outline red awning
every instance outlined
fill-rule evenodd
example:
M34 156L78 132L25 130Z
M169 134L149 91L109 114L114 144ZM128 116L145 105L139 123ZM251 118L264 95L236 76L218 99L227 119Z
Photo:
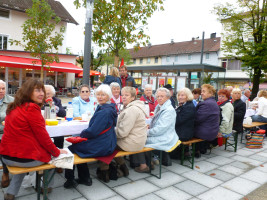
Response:
M99 75L101 75L101 73L97 71L91 70L90 71L90 76ZM83 72L82 72L78 74L78 77L83 77Z
M259 85L259 89L267 89L267 83L262 83ZM243 88L248 89L249 89L249 83L246 83L243 87ZM253 88L253 83L251 83L251 88Z
M41 70L41 61L38 59L27 58L21 57L8 56L0 55L0 66L8 67L21 68L25 68L32 69ZM71 63L63 62L58 63L54 62L52 63L51 63L49 68L47 67L44 68L44 70L49 71L68 72L71 73L79 73L83 71L83 69ZM33 65L33 61L35 62Z

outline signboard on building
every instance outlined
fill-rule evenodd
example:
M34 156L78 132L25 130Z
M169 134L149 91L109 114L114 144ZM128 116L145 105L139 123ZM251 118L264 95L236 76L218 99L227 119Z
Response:
M158 88L163 87L165 84L165 77L158 77Z
M144 89L145 85L149 84L148 83L148 77L142 77L142 82L141 89Z
M186 77L182 76L177 76L177 84L176 91L178 92L180 89L185 88L186 84Z
M149 84L153 85L152 86L152 90L156 90L157 88L156 87L157 81L157 77L150 77L149 80Z

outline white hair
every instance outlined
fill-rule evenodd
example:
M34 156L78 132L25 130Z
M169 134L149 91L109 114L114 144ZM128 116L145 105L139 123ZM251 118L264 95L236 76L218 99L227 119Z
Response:
M146 84L144 87L144 89L151 88L152 90L152 85L150 84Z
M0 80L0 84L4 84L6 87L6 82L5 82L2 80Z
M242 92L239 88L235 88L233 89L231 94L234 94L235 92L241 94Z
M164 92L165 92L167 97L170 98L171 96L170 91L168 89L161 87L163 88L158 88L156 92L156 97L159 91Z
M50 89L53 95L54 96L56 92L54 87L51 85L44 85L45 89L48 88L46 89Z
M112 82L110 85L111 90L113 87L119 87L120 89L120 85L116 82Z
M181 89L180 89L177 95L177 99L178 99L178 95L183 92L187 97L187 101L192 101L194 98L192 92L187 88L183 88Z
M95 95L96 94L100 92L102 92L108 95L109 96L109 100L112 96L112 92L110 86L106 84L104 84L100 85L95 91Z

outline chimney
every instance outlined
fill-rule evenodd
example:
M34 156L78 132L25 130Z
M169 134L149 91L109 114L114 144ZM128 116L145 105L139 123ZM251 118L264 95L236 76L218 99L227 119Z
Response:
M149 49L152 45L149 41L148 46Z
M210 38L213 39L211 38L216 38L216 31L215 33L211 33Z
M192 39L193 43L195 40L195 38L193 36Z
M174 44L174 39L171 39L171 44Z

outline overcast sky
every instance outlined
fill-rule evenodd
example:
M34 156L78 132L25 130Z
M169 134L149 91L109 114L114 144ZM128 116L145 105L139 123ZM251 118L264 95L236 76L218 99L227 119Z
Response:
M156 11L153 15L148 22L148 31L146 32L150 37L151 45L169 43L173 38L175 42L186 41L191 40L193 36L201 38L203 30L205 33L205 38L209 38L210 34L216 32L219 37L221 30L221 25L216 16L213 14L211 12L215 4L221 3L225 3L225 0L164 0L164 7L165 11ZM73 4L73 0L59 0L79 24L78 26L72 24L68 24L67 33L67 47L71 48L72 53L77 54L82 54L84 47L84 33L83 35L85 20L85 9L81 8L77 10ZM235 0L228 0L228 2L232 2ZM129 48L133 48L130 44ZM98 47L94 47L97 51Z

